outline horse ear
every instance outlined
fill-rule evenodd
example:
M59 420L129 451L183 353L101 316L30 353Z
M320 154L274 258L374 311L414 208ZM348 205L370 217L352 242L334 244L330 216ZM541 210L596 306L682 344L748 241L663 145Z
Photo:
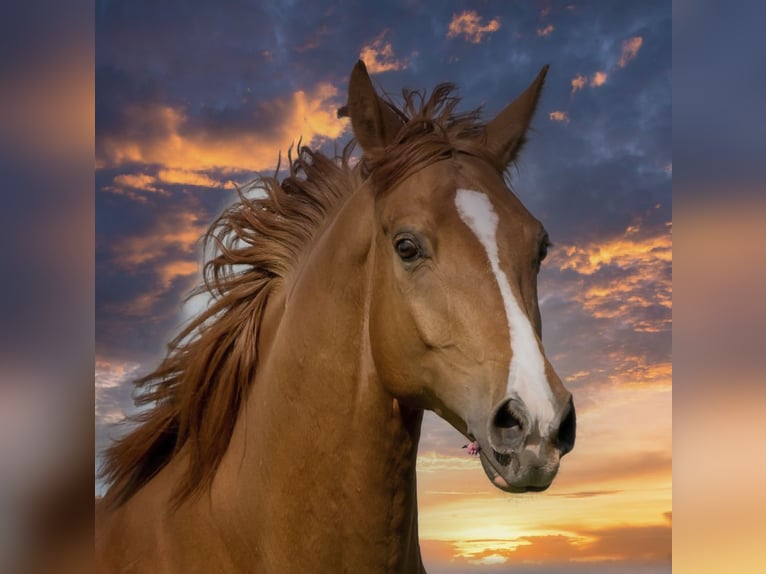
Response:
M549 66L545 64L531 85L518 97L504 109L487 125L485 133L485 143L494 157L498 160L498 164L505 167L514 159L526 140L525 135L535 111Z
M403 124L399 117L388 104L379 98L373 86L363 61L359 60L352 71L349 83L349 87L347 113L350 117L355 136L364 151L369 151L375 148L381 148L393 142Z

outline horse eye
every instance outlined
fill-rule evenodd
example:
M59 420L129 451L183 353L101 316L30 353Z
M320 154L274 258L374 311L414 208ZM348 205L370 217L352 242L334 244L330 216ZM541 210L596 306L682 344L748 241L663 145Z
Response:
M420 250L417 244L411 238L402 238L396 242L395 247L398 255L404 262L410 262L416 259L420 256Z

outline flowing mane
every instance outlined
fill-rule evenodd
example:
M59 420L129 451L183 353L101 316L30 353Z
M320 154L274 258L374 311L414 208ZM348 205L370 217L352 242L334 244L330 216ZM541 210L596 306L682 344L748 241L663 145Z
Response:
M259 178L238 191L238 201L223 212L213 223L204 236L204 251L212 256L204 265L204 283L189 295L208 294L213 302L169 343L167 355L157 369L133 383L139 391L135 404L152 406L127 419L136 425L106 450L100 476L111 486L104 500L111 508L121 505L154 476L184 447L190 461L173 496L177 503L209 486L229 443L241 406L246 398L258 364L258 340L263 312L271 292L284 284L303 253L333 210L369 176L379 189L389 189L419 169L460 152L484 158L501 172L506 168L490 157L480 137L484 130L479 110L458 114L453 111L459 100L451 84L439 84L428 98L421 92L403 90L403 105L398 107L390 101L384 103L402 119L403 125L393 145L398 146L395 155L384 150L366 154L358 168L350 161L352 144L334 158L300 145L295 158L288 154L289 172L281 181L275 176Z
M510 494L547 490L560 469L560 459L574 448L576 421L573 399L543 353L536 273L548 242L544 227L509 189L506 172L523 144L549 67L543 66L532 84L486 124L477 110L459 114L453 84L441 84L430 93L404 90L399 105L378 94L361 59L350 72L347 103L337 114L349 116L354 139L340 153L324 154L300 145L288 152L286 174L260 177L237 191L236 201L216 218L203 237L203 283L189 296L206 295L209 306L180 330L157 369L136 381L138 412L127 419L134 424L106 450L101 474L110 487L96 511L96 551L98 572L288 572L425 572L418 534L417 461L424 411L433 411L467 439L467 454L474 456L492 486Z

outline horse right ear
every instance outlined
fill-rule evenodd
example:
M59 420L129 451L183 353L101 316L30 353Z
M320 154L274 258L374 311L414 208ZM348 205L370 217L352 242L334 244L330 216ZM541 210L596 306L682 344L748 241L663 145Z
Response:
M497 117L487 125L485 133L485 143L499 165L503 169L514 160L526 140L526 134L538 103L549 66L545 64L531 85L515 100L499 113Z
M403 123L399 117L389 105L378 96L373 86L363 61L359 60L352 71L349 84L347 112L350 117L354 134L363 151L370 151L377 148L383 148L394 141Z

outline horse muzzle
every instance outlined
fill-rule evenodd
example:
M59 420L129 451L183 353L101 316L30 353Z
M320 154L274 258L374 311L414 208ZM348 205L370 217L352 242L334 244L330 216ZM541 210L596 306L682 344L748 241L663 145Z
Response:
M558 471L560 458L573 449L576 435L576 417L571 395L550 426L541 429L539 423L531 415L522 401L516 397L509 397L500 402L493 410L487 425L487 438L488 448L483 445L480 453L482 466L491 482L500 489L510 492L542 491L548 488Z

